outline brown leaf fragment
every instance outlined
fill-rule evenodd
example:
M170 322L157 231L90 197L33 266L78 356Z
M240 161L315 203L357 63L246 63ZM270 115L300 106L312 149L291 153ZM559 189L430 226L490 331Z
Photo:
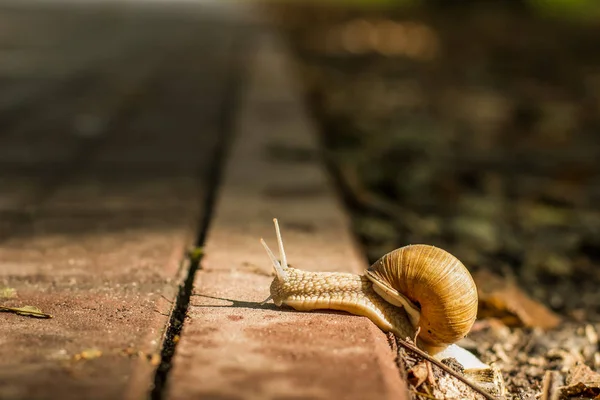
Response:
M579 398L590 399L600 399L600 389L597 387L590 387L581 382L564 387L562 391L562 395L568 398L574 398L581 399Z
M526 293L521 290L514 281L496 275L488 271L483 270L473 275L478 288L479 306L478 318L496 318L500 320L508 326L515 326L536 327L544 329L551 329L557 326L561 321L560 317L545 306L529 297Z
M429 375L429 369L427 368L426 361L421 361L411 368L408 372L408 380L411 385L415 388L419 388L427 379Z
M570 370L566 380L567 386L563 387L562 391L562 395L569 398L576 397L581 398L600 399L600 374L594 371L585 364L578 364Z
M569 373L567 380L567 384L571 384L577 382L582 382L586 384L595 385L600 385L600 374L592 370L591 368L584 364L580 363L573 368Z

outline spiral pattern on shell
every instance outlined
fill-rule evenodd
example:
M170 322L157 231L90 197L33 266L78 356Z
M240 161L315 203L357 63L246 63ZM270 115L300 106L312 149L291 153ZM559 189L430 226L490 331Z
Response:
M471 275L464 265L453 255L439 248L428 245L408 245L386 254L373 264L368 270L371 280L375 279L384 285L392 288L408 299L420 309L420 317L418 323L420 328L419 339L429 348L442 348L459 340L467 335L476 319L478 300L476 287Z

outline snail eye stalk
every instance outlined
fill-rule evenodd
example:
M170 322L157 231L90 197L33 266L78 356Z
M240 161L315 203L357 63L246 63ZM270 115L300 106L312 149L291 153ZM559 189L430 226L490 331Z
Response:
M284 250L282 238L277 218L274 218L273 220L276 232L277 239L278 243L280 259L281 261L281 265L284 269L288 267L285 251Z

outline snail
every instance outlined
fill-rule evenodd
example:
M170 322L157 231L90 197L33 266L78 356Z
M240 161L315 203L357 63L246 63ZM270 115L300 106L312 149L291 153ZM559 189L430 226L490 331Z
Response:
M299 311L307 311L319 309L335 309L367 317L381 329L402 338L417 336L417 346L439 359L454 357L466 368L489 368L472 354L454 344L468 334L476 318L478 301L477 291L474 281L466 267L454 256L442 249L428 245L409 245L387 253L367 269L363 275L338 272L310 272L288 266L278 222L274 219L281 263L275 256L262 238L261 242L273 264L275 277L270 286L270 295L267 301L272 299L277 306L287 305Z

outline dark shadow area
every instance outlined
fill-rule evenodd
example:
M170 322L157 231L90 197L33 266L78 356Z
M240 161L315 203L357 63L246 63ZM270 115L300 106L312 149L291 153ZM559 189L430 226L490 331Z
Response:
M281 312L286 312L297 313L298 311L289 306L285 305L278 307L272 301L266 302L255 302L225 298L207 295L192 293L191 297L201 297L210 299L230 302L232 304L224 305L199 305L191 303L190 302L189 307L204 308L243 308L254 309L271 310ZM319 310L304 311L313 314L337 314L354 315L343 311L324 309L317 309ZM361 316L360 318L366 318Z
M190 307L197 307L201 308L205 307L210 308L230 308L238 308L261 309L274 310L278 310L281 308L270 302L253 302L249 301L239 300L224 298L201 294L196 293L192 293L191 297L200 297L204 298L217 300L230 302L232 304L224 305L202 305L190 304ZM281 310L286 310L282 307Z
M4 220L0 227L0 240L20 241L41 235L73 237L83 234L104 235L127 228L154 231L174 229L182 225L176 218L177 210L193 209L210 185L206 178L213 169L223 135L221 126L234 66L238 64L239 54L232 50L234 22L221 17L222 10L188 5L126 5L116 2L81 4L41 2L26 4L3 1L0 5L0 52L0 78L3 88L0 94L0 212Z

